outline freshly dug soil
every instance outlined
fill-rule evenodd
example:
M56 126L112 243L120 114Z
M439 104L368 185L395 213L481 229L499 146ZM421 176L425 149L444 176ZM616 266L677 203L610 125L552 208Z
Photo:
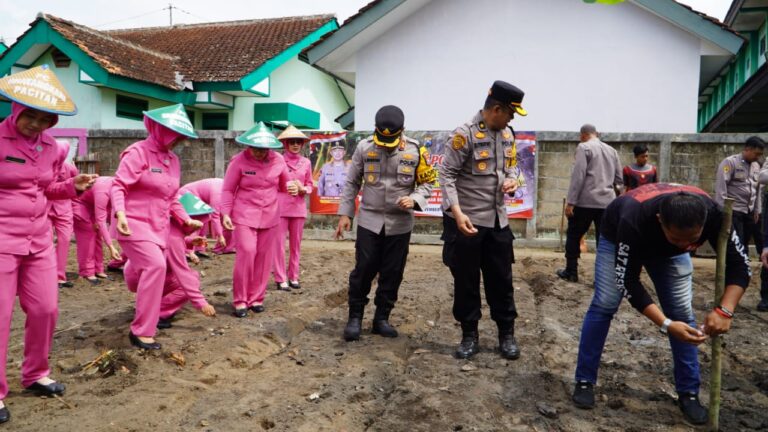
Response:
M391 318L401 336L390 340L369 333L373 304L368 305L364 334L360 342L345 343L340 336L346 320L347 279L354 263L354 244L308 241L303 246L301 290L288 293L269 289L264 312L239 320L230 315L232 255L217 256L200 264L204 292L219 314L209 319L188 306L177 315L172 328L158 333L163 350L150 354L131 348L127 335L133 312L133 295L125 289L122 278L94 287L80 279L74 288L60 291L60 316L51 358L53 377L68 385L64 399L38 398L22 391L19 382L24 314L15 310L8 363L11 392L6 400L13 420L0 429L20 431L420 431L692 431L675 405L670 347L655 327L625 302L614 321L605 350L597 392L598 406L589 412L575 408L570 401L581 321L591 298L592 254L583 257L579 283L563 282L553 274L563 255L540 250L516 250L515 289L518 309L517 336L523 355L518 361L503 360L496 351L496 329L484 304L480 328L483 351L468 362L451 357L461 333L452 316L452 277L442 264L440 246L412 246L399 300ZM733 331L726 337L721 425L727 431L768 429L768 315L755 312L759 287L756 279L736 312ZM711 307L715 261L695 259L694 303L699 321ZM702 400L708 401L709 343L700 348L703 372ZM69 270L77 270L73 258Z

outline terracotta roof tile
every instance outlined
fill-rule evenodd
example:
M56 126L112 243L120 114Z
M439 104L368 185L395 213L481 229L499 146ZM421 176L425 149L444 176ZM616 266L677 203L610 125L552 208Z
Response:
M176 90L184 89L183 81L206 82L232 82L237 81L283 51L335 18L331 15L319 15L184 25L177 26L100 31L50 15L43 15L39 18L47 21L51 27L77 46L111 74L148 82Z
M179 91L183 86L177 82L176 75L177 68L176 64L177 58L173 56L146 48L76 23L49 15L43 15L42 19L46 20L51 26L56 31L79 48L111 74L153 83Z
M173 55L178 57L179 72L188 80L199 82L237 81L266 62L333 19L334 15L315 15L294 17L186 25L137 29L114 30L105 33L151 49Z

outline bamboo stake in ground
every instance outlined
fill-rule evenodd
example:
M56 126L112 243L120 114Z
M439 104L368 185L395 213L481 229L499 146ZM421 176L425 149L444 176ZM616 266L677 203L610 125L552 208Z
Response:
M724 292L725 286L726 248L732 225L732 208L734 200L730 198L725 198L724 205L722 223L717 242L717 249L715 291L714 301L715 306L720 304ZM712 338L712 345L710 383L709 424L709 431L719 431L719 416L720 406L722 355L722 337L718 335Z

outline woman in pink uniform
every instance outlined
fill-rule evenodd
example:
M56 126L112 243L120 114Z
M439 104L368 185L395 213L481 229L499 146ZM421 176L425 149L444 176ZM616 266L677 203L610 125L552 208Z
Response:
M106 278L104 267L103 244L109 248L111 259L120 260L121 256L117 248L113 245L109 227L107 221L111 213L110 192L113 182L113 177L99 177L91 188L73 201L74 221L74 228L76 243L79 275L95 285L100 283L100 278Z
M66 199L62 200L50 200L50 207L48 215L52 223L55 234L56 240L57 274L59 288L66 287L73 287L73 283L67 280L66 275L66 268L73 229L73 204L71 199ZM56 181L61 182L78 175L79 173L76 167L70 162L65 161L70 149L70 145L65 142L58 142L58 149L61 154L59 156L64 161L58 174Z
M263 302L276 247L279 223L278 203L277 198L279 189L286 190L289 178L287 168L282 156L271 149L283 148L281 144L263 123L259 122L254 128L237 137L236 141L249 147L232 158L225 174L222 192L222 223L225 229L234 230L234 242L237 250L233 275L233 297L234 315L239 318L246 318L248 309L258 313L264 311Z
M58 114L75 115L76 107L58 80L46 65L5 77L0 80L0 94L12 100L12 114L0 124L0 424L10 420L10 413L3 402L9 391L6 374L8 348L13 309L17 295L22 309L26 315L21 381L24 387L40 395L63 395L65 386L49 378L49 355L58 314L58 298L56 257L51 232L51 223L47 216L48 199L70 199L76 197L76 191L86 190L97 176L82 174L62 182L55 182L63 161L54 138L44 131L57 124Z
M177 216L172 221L167 247L167 254L169 262L173 262L173 271L167 272L159 319L157 328L164 329L172 327L171 321L176 313L188 302L206 316L213 317L216 313L214 307L207 302L200 289L200 280L198 272L189 267L186 257L186 251L190 246L203 245L207 242L205 238L196 234L198 230L181 225L175 221L181 217ZM208 222L215 210L192 193L186 192L179 199L187 215L204 224ZM126 273L126 283L132 277L131 273Z
M188 191L210 206L214 211L210 217L211 232L216 241L216 246L213 252L219 254L233 252L234 250L231 245L231 231L223 229L220 216L221 198L223 179L215 178L208 178L189 183L181 187L180 192L182 195ZM203 237L207 237L209 224L205 224L199 234ZM201 247L195 247L194 250L199 251Z
M310 139L296 128L291 125L277 137L285 148L283 155L289 172L290 184L288 189L290 193L280 192L278 198L280 213L280 230L273 271L274 278L279 290L290 291L290 289L300 289L299 275L300 250L304 224L307 212L305 199L306 195L311 193L313 187L311 162L301 155L302 146ZM287 278L285 264L285 246L286 236L289 236L289 248L290 252Z
M123 273L129 273L129 267L133 265L137 275L135 317L130 327L129 338L131 344L141 349L159 350L162 346L154 340L167 269L173 270L174 263L167 259L167 243L171 221L171 208L176 207L173 215L185 215L184 211L177 199L180 179L180 161L171 149L189 137L197 137L182 104L144 112L144 123L149 135L145 140L134 143L123 151L114 179L111 194L112 205L117 217L118 241L127 260ZM177 223L198 228L203 225L187 217Z

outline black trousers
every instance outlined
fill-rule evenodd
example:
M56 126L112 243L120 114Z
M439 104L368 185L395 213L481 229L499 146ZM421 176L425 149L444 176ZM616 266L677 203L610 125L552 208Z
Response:
M596 239L599 238L601 220L605 209L587 208L575 206L574 211L574 215L568 219L567 234L565 248L565 256L568 262L568 270L576 270L577 261L580 256L580 240L587 232L594 222L596 233Z
M374 303L378 309L388 311L393 308L397 300L399 287L402 281L405 266L409 250L410 232L404 234L389 236L385 236L384 229L380 234L358 226L356 242L356 260L355 267L349 277L349 304L350 310L362 310L367 303L373 280L378 273L378 286L375 296Z
M758 257L761 254L764 246L763 229L760 219L756 224L752 215L741 212L733 211L732 225L738 236L741 242L748 250L749 242L753 239ZM760 274L761 280L761 288L760 292L762 300L768 300L768 271L765 267L761 265L761 270Z
M465 236L458 229L454 219L443 215L443 263L449 267L454 279L454 292L453 315L458 322L477 322L481 317L480 277L482 273L486 299L491 311L491 317L500 327L512 324L517 317L512 280L512 264L514 260L513 244L514 236L509 227L500 228L497 220L495 228L477 227L478 233L472 237Z

